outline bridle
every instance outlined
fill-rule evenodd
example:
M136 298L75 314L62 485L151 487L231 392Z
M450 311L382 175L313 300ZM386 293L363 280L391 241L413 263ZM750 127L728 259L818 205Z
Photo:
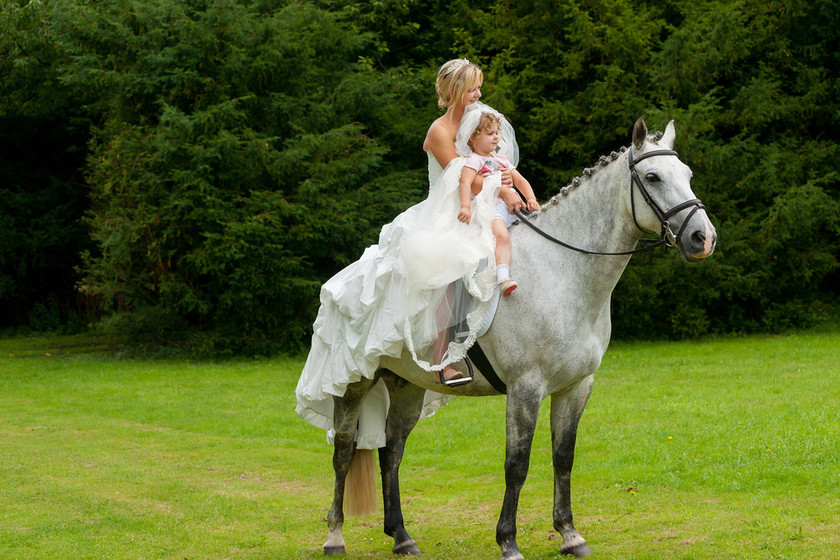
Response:
M592 251L575 247L552 236L531 222L525 214L518 210L514 210L514 214L525 224L547 239L566 248L585 254L598 255L629 255L662 246L669 248L677 246L681 235L694 213L705 207L700 200L696 198L687 200L664 212L649 194L635 168L636 163L650 157L659 156L678 156L677 152L673 150L653 150L642 154L634 159L632 147L628 152L628 161L631 178L630 184L631 202L631 207L634 223L639 230L648 234L656 234L652 231L644 228L639 224L636 215L634 186L638 188L644 200L654 213L660 223L660 236L658 240L644 239L640 240L648 243L643 247L629 251L619 252L604 252ZM676 235L672 232L668 219L687 208L692 208Z
M655 214L660 222L660 238L669 248L677 245L678 241L691 217L700 209L706 209L700 200L696 198L687 200L664 212L650 195L641 180L635 168L636 163L650 157L662 155L678 156L677 152L673 150L655 150L644 153L634 160L632 147L628 153L628 161L631 174L631 206L634 222L637 228L644 233L656 233L639 226L636 216L633 185L637 186L645 201ZM692 208L675 237L671 230L668 219L686 208Z

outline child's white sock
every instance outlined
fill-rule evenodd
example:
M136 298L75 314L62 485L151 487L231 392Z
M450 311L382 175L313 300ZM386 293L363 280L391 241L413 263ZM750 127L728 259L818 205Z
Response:
M496 266L497 281L500 282L510 277L510 265L501 264Z

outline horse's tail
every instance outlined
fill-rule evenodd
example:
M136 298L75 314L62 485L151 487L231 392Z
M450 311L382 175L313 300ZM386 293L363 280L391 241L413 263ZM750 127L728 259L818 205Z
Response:
M367 449L356 449L346 478L345 489L345 513L351 516L366 516L375 512L377 508L375 469L373 450Z

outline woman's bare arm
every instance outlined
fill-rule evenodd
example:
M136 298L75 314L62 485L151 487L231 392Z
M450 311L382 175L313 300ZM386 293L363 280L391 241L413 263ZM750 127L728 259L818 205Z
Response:
M450 129L438 119L430 127L427 133L423 146L424 151L432 153L432 154L443 169L454 159L458 157Z

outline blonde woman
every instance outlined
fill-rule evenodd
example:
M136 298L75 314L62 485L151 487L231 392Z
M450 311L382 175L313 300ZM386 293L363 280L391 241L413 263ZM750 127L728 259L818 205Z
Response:
M424 151L429 155L430 185L449 163L458 156L455 146L455 141L466 107L481 100L481 88L483 84L483 74L480 68L466 59L453 59L443 64L439 69L436 81L436 90L438 98L438 106L446 112L434 121L428 130L423 146ZM509 170L502 169L502 187L500 195L509 206L510 210L521 209L523 205L521 199L512 188L513 182ZM518 160L518 151L514 142L510 148L513 152L507 157L513 161ZM474 191L479 191L484 177L477 177L473 186ZM512 136L512 128L508 133Z
M490 225L497 194L514 208L524 204L510 186L512 179L509 169L488 178L476 175L473 186L476 190L474 222L468 226L458 222L460 173L467 153L456 152L456 138L467 106L490 108L480 103L482 79L481 69L463 58L446 62L438 72L436 86L440 105L446 112L431 124L423 146L428 155L429 193L425 200L410 208L382 228L378 243L367 248L360 259L335 275L321 287L321 305L313 329L312 346L296 390L298 414L308 422L327 430L328 440L333 432L333 396L342 396L350 385L365 379L374 380L382 356L399 357L407 349L417 365L433 373L443 385L455 385L470 381L450 365L462 360L485 326L490 301L498 291L494 263L494 240ZM368 450L385 445L384 422L389 401L384 383L380 381L367 392L358 425L357 447ZM500 150L515 166L518 154L512 127L502 118ZM428 391L423 416L431 414L451 397Z

